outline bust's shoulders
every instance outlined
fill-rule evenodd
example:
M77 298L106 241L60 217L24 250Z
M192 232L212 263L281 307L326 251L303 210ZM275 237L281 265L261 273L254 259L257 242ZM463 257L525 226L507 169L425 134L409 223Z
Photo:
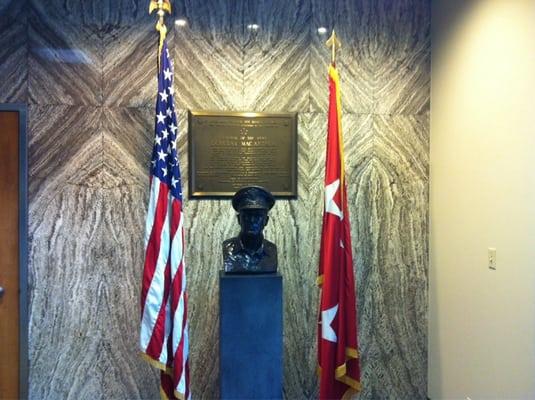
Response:
M265 251L269 253L269 252L273 253L277 251L277 248L275 244L265 239L264 238L263 244Z

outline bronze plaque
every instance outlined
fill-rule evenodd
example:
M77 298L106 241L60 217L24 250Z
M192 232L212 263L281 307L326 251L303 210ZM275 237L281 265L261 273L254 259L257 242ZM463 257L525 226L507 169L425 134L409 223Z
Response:
M250 185L257 185L265 187L277 197L297 197L297 113L283 113L277 114L249 112L218 112L188 111L188 129L189 143L188 150L189 172L189 197L231 197L239 188Z

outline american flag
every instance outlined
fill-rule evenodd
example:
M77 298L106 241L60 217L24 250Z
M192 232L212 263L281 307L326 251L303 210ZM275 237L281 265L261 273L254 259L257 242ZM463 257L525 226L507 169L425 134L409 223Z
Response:
M140 346L143 355L150 363L161 370L161 395L163 399L190 399L188 357L189 351L185 265L183 256L184 243L181 182L177 150L177 120L173 103L173 70L166 41L162 44L160 64L158 71L158 90L156 106L155 135L150 172L150 192L145 233L145 259L141 295L141 319Z

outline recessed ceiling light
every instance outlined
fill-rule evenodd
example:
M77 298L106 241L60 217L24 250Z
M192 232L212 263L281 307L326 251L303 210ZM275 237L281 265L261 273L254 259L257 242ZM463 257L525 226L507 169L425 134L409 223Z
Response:
M187 23L186 19L182 18L175 20L175 24L180 27L183 27L187 25Z
M323 35L327 33L327 29L324 27L319 27L318 30L317 30L320 35Z

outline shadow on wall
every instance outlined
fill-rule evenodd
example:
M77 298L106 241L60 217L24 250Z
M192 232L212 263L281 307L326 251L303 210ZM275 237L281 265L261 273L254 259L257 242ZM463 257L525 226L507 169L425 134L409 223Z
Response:
M476 1L456 0L432 2L431 27L431 70L435 69L436 63L440 63L440 58L435 52L446 44L450 36L456 32L465 19L469 18L476 5ZM433 330L430 323L428 327L428 395L430 395L429 390L432 386L435 393L444 393L444 389L441 381L431 382L432 378L429 369L433 368L433 376L443 376L443 369L440 361L442 359L440 352L441 346L441 335L442 329L438 324ZM432 289L437 285L435 274L432 271L432 264L433 260L430 252L429 279L429 316L435 315L440 315L439 304L437 297L437 291ZM432 235L429 235L429 249L434 248ZM432 359L439 360L437 363L431 366L429 362ZM432 349L439 352L432 357ZM430 232L432 228L432 221L430 224Z

